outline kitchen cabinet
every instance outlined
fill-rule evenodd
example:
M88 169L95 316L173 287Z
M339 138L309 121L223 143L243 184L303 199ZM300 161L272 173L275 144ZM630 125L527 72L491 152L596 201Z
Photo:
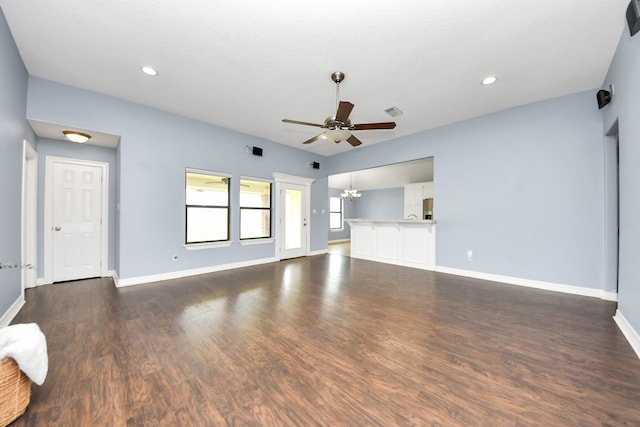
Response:
M423 204L423 200L434 197L433 181L426 182L406 184L404 187L404 218L412 218L414 214L417 219L424 219Z

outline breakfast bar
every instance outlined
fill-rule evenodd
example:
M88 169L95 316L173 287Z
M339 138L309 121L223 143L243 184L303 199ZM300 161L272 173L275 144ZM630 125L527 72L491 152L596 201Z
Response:
M435 220L408 220L344 219L351 227L351 257L392 264L429 270L435 270L436 240Z

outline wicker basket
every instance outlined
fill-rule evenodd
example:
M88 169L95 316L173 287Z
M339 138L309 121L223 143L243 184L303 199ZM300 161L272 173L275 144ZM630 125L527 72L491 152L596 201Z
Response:
M5 358L0 360L0 426L6 426L24 413L30 401L31 391L31 381L19 368L15 361L11 358Z

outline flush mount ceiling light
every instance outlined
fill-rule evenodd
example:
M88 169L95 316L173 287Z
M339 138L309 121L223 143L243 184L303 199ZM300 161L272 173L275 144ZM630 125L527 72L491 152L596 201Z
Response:
M496 82L497 81L497 77L493 76L489 76L484 79L483 79L481 83L484 85L490 85Z
M143 66L142 68L141 66L141 71L147 75L152 76L157 76L158 74L157 70L149 66Z
M91 138L91 136L85 133L74 131L68 131L68 130L62 132L68 140L78 143L83 143L87 141Z

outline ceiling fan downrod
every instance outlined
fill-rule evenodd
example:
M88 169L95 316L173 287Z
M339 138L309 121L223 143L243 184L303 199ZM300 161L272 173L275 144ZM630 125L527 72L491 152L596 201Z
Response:
M339 95L339 91L340 83L344 80L345 76L345 74L341 72L337 71L331 74L331 78L336 84L336 109L338 109L339 105L340 96Z

